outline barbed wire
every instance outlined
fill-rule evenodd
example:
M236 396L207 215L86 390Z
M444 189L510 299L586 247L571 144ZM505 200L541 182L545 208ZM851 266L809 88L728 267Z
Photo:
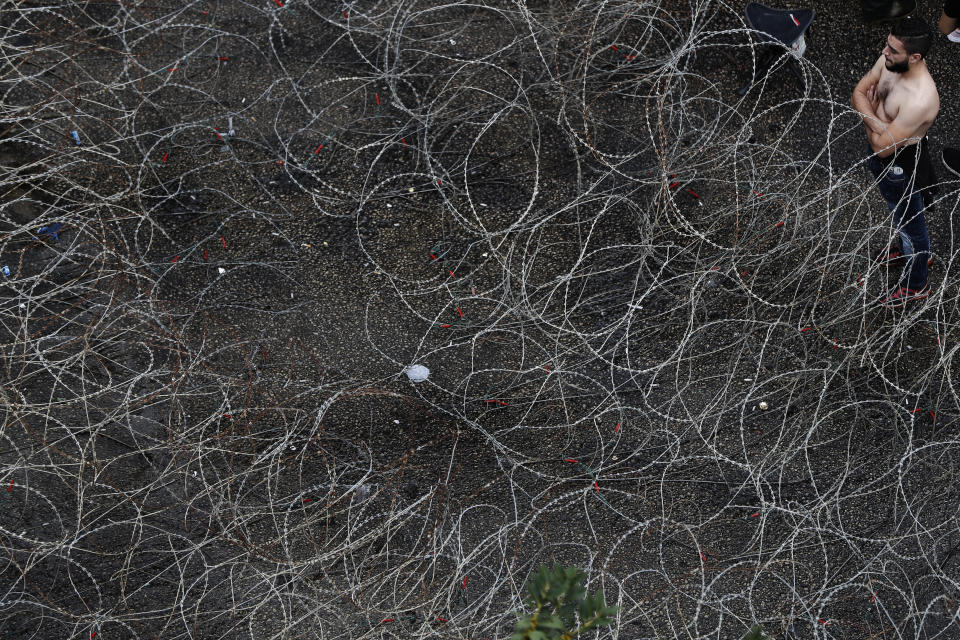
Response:
M828 74L801 57L802 90L771 70L740 98L734 90L758 67L762 44L735 5L716 1L426 2L420 0L193 2L4 4L0 117L3 409L0 437L0 634L26 638L504 638L512 628L527 576L542 563L576 564L621 612L601 637L735 637L756 621L778 636L948 638L957 624L956 396L952 372L958 334L952 238L956 182L942 182L935 205L933 294L896 313L874 304L900 273L871 256L895 236L889 213L863 169L862 123ZM429 366L430 378L415 384L403 373L414 364Z

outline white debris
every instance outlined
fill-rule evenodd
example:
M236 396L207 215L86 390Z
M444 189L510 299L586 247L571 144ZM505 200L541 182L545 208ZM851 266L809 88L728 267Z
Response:
M419 365L413 365L405 369L405 373L410 380L416 383L424 381L428 378L430 372L427 367L417 364Z
M362 502L366 500L369 495L370 489L369 485L361 485L357 492L354 496L357 502Z

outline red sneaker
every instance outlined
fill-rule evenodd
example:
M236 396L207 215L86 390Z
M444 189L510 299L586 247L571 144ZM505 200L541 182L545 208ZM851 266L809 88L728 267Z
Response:
M896 266L904 266L905 262L904 255L898 247L890 246L876 255L874 261L878 264L888 264ZM928 259L928 267L932 266L934 261L933 254L930 252Z
M906 287L900 286L890 293L880 298L879 303L887 307L894 308L899 308L903 307L910 302L927 298L930 292L930 287L927 285L919 289L911 289Z

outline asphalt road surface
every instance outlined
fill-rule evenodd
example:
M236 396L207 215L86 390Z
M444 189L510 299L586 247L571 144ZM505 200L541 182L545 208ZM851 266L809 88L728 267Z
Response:
M888 212L864 167L866 136L848 98L885 43L887 25L862 25L856 2L817 2L797 80L781 63L740 96L764 50L738 4L689 0L425 2L421 0L13 3L3 9L0 110L2 403L0 434L0 639L508 638L524 601L524 581L542 564L576 565L619 613L599 638L738 638L756 622L775 638L958 638L957 397L951 368L960 339L952 228L959 184L946 170L927 214L934 256L931 297L895 312L873 302L899 278L899 267L872 261L894 234ZM928 61L943 103L931 136L933 152L959 142L956 75L960 48L938 35ZM916 13L935 26L940 7L922 2ZM429 367L428 379L413 383L404 372L414 364Z

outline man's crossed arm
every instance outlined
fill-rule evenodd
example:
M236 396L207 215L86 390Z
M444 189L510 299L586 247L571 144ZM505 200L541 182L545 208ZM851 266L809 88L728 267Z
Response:
M861 115L865 125L868 141L873 151L880 157L888 157L898 148L917 141L916 133L924 123L926 114L922 104L918 104L917 101L906 101L900 108L896 117L889 123L884 123L877 115L879 99L876 93L885 59L882 55L868 73L858 82L851 97L851 104Z

